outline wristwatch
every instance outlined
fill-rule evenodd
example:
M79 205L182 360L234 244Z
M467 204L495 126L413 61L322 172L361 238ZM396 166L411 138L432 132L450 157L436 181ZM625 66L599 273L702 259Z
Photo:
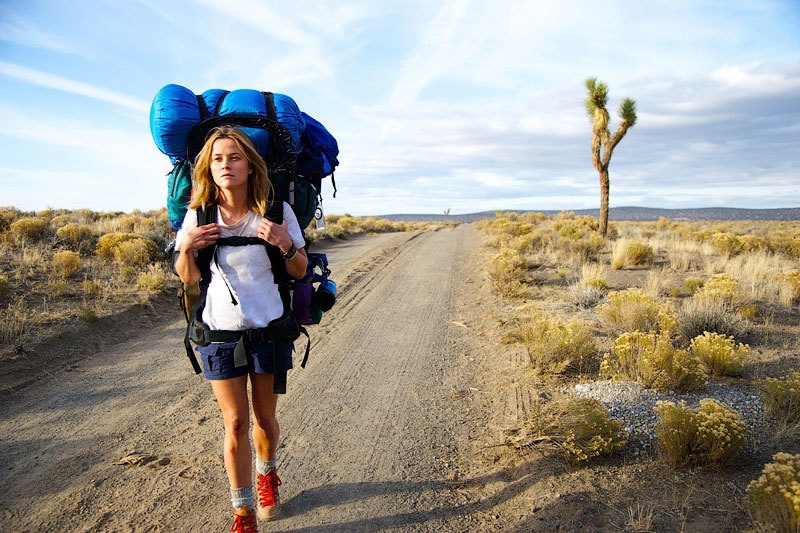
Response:
M293 242L289 250L285 252L282 252L283 257L287 260L292 260L295 255L297 251L297 249Z

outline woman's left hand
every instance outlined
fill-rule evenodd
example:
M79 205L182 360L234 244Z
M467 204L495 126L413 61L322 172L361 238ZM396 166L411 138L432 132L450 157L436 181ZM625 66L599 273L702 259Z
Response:
M266 218L262 218L259 223L258 228L258 237L279 248L284 252L288 251L292 246L293 242L290 235L285 221L281 224L277 224L271 221Z

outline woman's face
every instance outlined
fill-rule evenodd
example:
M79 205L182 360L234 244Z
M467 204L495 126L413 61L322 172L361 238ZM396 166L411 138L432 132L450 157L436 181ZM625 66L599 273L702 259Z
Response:
M252 170L248 161L238 147L235 141L229 138L220 138L215 141L212 146L210 170L214 182L219 188L231 190L247 186L248 177Z

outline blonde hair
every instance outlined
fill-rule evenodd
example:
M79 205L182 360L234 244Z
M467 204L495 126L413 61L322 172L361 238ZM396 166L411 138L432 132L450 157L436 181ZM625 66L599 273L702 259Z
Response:
M250 138L239 127L224 125L211 130L207 136L203 147L195 159L193 171L193 196L188 208L194 209L218 203L220 196L220 192L212 177L210 169L213 144L217 139L229 139L233 140L248 162L252 171L248 180L248 191L247 200L249 209L260 214L265 214L274 191L268 175L266 163L256 150Z

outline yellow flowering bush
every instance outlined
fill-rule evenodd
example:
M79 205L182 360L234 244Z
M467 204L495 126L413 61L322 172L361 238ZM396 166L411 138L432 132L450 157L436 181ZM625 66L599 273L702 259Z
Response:
M700 408L693 409L686 406L685 402L678 403L659 401L653 409L658 417L656 433L665 450L669 462L676 468L692 466L705 466L715 464L728 464L738 457L746 441L748 433L747 426L737 411L720 401L706 398L700 401Z
M572 464L583 464L595 457L612 453L622 447L628 438L621 421L612 419L607 408L598 400L571 395L548 402L531 420L535 437L545 436L560 447L566 460Z
M761 396L764 406L765 418L790 426L800 426L800 372L794 371L789 375L781 379L767 378L764 382Z
M732 233L717 232L712 234L710 238L711 245L721 254L727 257L732 257L739 254L743 251L744 245L738 236Z
M746 490L752 516L760 530L766 531L789 532L795 532L800 531L800 455L791 455L783 452L775 454L772 458L773 462L765 465L761 476L749 484Z
M677 316L672 306L646 293L642 288L631 288L610 293L608 297L608 302L597 307L597 314L601 321L615 332L649 331L670 332L674 330L677 320Z
M737 345L733 337L711 332L705 332L690 342L689 351L701 361L710 374L718 376L736 376L740 374L750 354L749 346L741 343Z
M717 302L735 308L742 304L744 299L744 293L737 279L727 274L718 274L713 276L704 283L703 287L696 292L693 297L695 300Z
M75 246L79 246L84 242L88 241L92 238L94 231L91 226L84 224L68 223L56 229L56 234L59 239L70 242Z
M507 297L519 297L524 289L523 281L527 279L527 262L516 250L504 249L492 257L487 264L486 269L493 288L499 295Z
M611 351L604 356L600 369L601 373L616 379L636 381L644 387L667 391L687 392L699 389L705 383L705 374L698 359L685 350L676 349L667 335L638 331L624 334L617 339Z
M589 326L585 323L577 319L566 320L534 311L531 316L526 318L513 336L525 345L533 367L539 371L553 373L574 372L583 370L587 364L597 353L597 347Z
M101 236L98 240L95 253L101 257L108 259L114 259L120 263L134 265L140 265L153 260L158 256L159 251L156 243L146 237L132 233L109 233Z
M13 241L17 243L27 242L32 243L43 240L47 235L49 228L47 221L45 219L37 217L23 217L11 223L8 230Z
M67 278L73 275L80 268L82 263L80 254L72 251L62 251L55 253L51 260L51 264L57 275L63 278Z

